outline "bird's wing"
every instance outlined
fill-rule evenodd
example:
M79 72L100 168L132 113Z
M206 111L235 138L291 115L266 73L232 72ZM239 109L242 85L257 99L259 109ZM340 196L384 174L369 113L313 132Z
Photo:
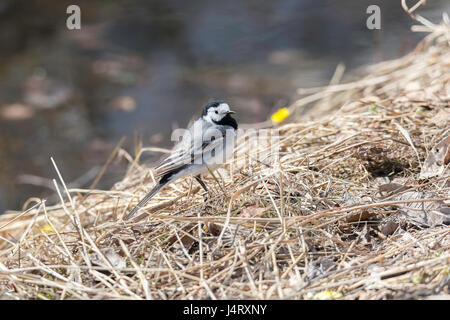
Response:
M233 150L227 149L231 146L225 144L226 131L232 127L225 126L215 127L210 126L203 131L198 132L190 128L188 135L184 136L181 142L174 147L170 155L161 162L156 168L155 176L160 177L172 171L174 171L188 164L222 164L225 160L223 152L226 152L225 156L230 154ZM217 131L209 131L211 128Z
M180 168L186 165L191 164L203 164L205 159L210 159L210 153L214 150L221 150L224 142L224 137L219 137L221 138L210 141L205 141L199 146L195 146L192 144L187 148L176 149L155 168L155 176L160 177L172 171L175 171Z

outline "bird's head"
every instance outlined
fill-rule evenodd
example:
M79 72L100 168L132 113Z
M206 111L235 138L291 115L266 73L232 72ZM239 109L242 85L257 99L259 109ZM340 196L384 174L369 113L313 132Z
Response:
M202 116L205 121L212 122L216 124L220 124L223 122L228 122L225 120L232 119L230 115L235 113L236 112L230 110L230 108L228 104L224 101L220 100L216 101L214 101L209 103L204 107L203 111Z

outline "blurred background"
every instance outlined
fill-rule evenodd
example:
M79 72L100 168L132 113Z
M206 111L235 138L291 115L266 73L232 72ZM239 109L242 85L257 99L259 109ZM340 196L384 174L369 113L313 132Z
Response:
M410 32L412 21L401 8L400 0L328 0L226 1L132 0L126 1L0 0L0 213L9 209L20 210L25 200L32 196L47 197L54 193L51 179L55 177L49 158L53 155L66 181L73 187L88 187L122 136L127 136L123 147L134 156L135 140L141 140L144 146L169 147L172 128L185 127L193 115L198 116L203 105L212 99L225 99L238 113L237 118L242 124L266 120L273 111L295 100L297 88L324 85L328 83L338 63L343 62L349 72L362 65L399 57L411 51L424 35ZM431 0L417 12L433 22L440 22L442 12L450 12L450 1ZM97 187L108 188L123 177L128 162L123 160L113 162ZM66 7L75 3L81 7L82 30L67 30L66 25ZM375 3L381 7L381 30L367 30L366 25L366 7ZM158 159L162 154L146 155L146 161Z

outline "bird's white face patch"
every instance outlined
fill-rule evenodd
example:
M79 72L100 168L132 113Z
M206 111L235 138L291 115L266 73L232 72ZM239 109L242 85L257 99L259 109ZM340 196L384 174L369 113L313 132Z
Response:
M205 120L211 120L217 122L218 122L230 112L230 108L228 104L226 103L221 103L216 107L212 107L208 109L208 112L206 116L205 115Z
M230 108L228 104L226 103L221 103L217 108L219 111L219 113L226 114L230 111Z

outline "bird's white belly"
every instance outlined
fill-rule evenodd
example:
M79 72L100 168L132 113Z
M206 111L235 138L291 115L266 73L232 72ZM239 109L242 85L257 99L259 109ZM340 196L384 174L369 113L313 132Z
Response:
M206 173L208 172L208 166L204 164L190 164L184 169L174 175L173 180L184 177L189 176L194 176ZM216 167L210 167L211 171L217 168L217 165Z

